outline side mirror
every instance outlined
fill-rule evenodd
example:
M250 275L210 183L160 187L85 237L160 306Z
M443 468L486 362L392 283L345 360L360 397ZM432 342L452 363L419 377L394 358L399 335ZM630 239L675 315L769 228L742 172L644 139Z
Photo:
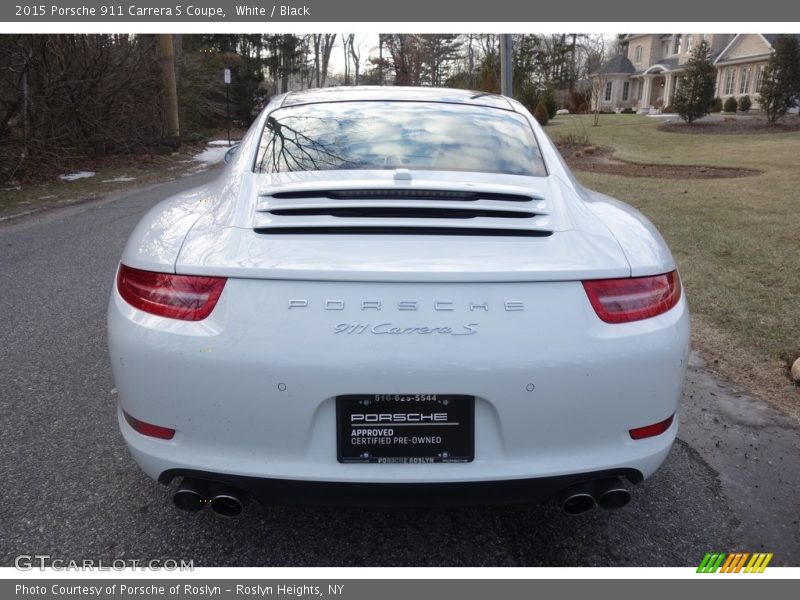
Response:
M227 164L231 162L234 158L239 149L239 143L230 147L224 156L224 162Z

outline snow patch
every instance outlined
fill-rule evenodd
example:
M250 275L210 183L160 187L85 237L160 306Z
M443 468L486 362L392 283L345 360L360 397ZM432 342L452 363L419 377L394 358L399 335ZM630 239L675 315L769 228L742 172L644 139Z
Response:
M225 161L224 160L225 155L233 145L239 142L232 139L230 147L227 140L215 140L207 143L207 147L200 153L194 156L192 160L201 163L206 167Z
M95 172L87 171L81 171L76 173L66 174L59 175L59 179L66 181L74 181L80 179L89 178L95 176L96 174Z
M223 147L219 146L209 146L203 151L193 157L193 160L208 165L216 164L224 161L224 157L228 150L227 146Z
M134 181L137 178L124 175L123 176L119 176L114 178L102 180L104 182L113 183L117 183Z

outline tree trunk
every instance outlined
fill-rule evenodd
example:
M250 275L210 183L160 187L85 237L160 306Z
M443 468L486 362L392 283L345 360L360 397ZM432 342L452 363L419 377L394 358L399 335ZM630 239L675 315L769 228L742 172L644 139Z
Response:
M165 129L166 137L178 137L180 134L178 110L178 104L175 71L173 41L172 34L159 34L160 58L164 92L165 116Z

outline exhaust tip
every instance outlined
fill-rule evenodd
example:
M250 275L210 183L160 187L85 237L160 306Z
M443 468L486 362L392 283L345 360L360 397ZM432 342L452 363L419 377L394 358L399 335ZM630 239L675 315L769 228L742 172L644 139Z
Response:
M595 499L592 493L591 485L587 483L575 485L565 489L559 494L558 501L562 509L566 514L577 515L592 509L595 505Z
M184 479L179 486L173 495L173 502L177 508L185 511L192 512L200 511L206 505L207 501L203 483L196 480Z
M620 509L628 504L631 499L631 494L623 485L620 479L616 479L602 480L596 483L595 490L595 494L598 505L605 509L612 510Z
M229 487L218 493L212 498L210 504L215 513L227 517L234 517L238 516L242 513L246 497L245 493L235 488Z

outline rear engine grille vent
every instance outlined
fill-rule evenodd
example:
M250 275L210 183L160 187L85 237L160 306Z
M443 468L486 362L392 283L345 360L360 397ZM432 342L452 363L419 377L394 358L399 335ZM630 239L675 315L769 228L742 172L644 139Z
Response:
M253 229L260 234L376 235L486 236L547 237L553 233L546 203L542 198L531 195L478 190L439 190L406 188L402 189L366 189L302 190L279 192L261 197L255 211Z
M288 227L277 227L255 228L256 233L274 235L279 234L368 235L401 235L462 236L489 236L512 237L547 237L552 235L552 231L525 229L490 228L484 227L421 227L411 226L407 227L387 226L324 226Z
M343 218L401 218L424 219L470 219L479 217L496 218L534 218L538 213L532 212L497 210L475 208L465 209L427 208L414 206L408 207L386 206L371 206L343 208L333 206L329 208L306 208L276 209L268 211L270 214L282 216L317 216L322 215Z
M487 200L509 202L529 202L535 198L526 195L463 191L438 190L397 189L357 189L353 190L328 190L283 192L275 193L271 197L278 199L319 199L323 198L335 200L395 200L399 199L408 200L441 200L468 201Z

